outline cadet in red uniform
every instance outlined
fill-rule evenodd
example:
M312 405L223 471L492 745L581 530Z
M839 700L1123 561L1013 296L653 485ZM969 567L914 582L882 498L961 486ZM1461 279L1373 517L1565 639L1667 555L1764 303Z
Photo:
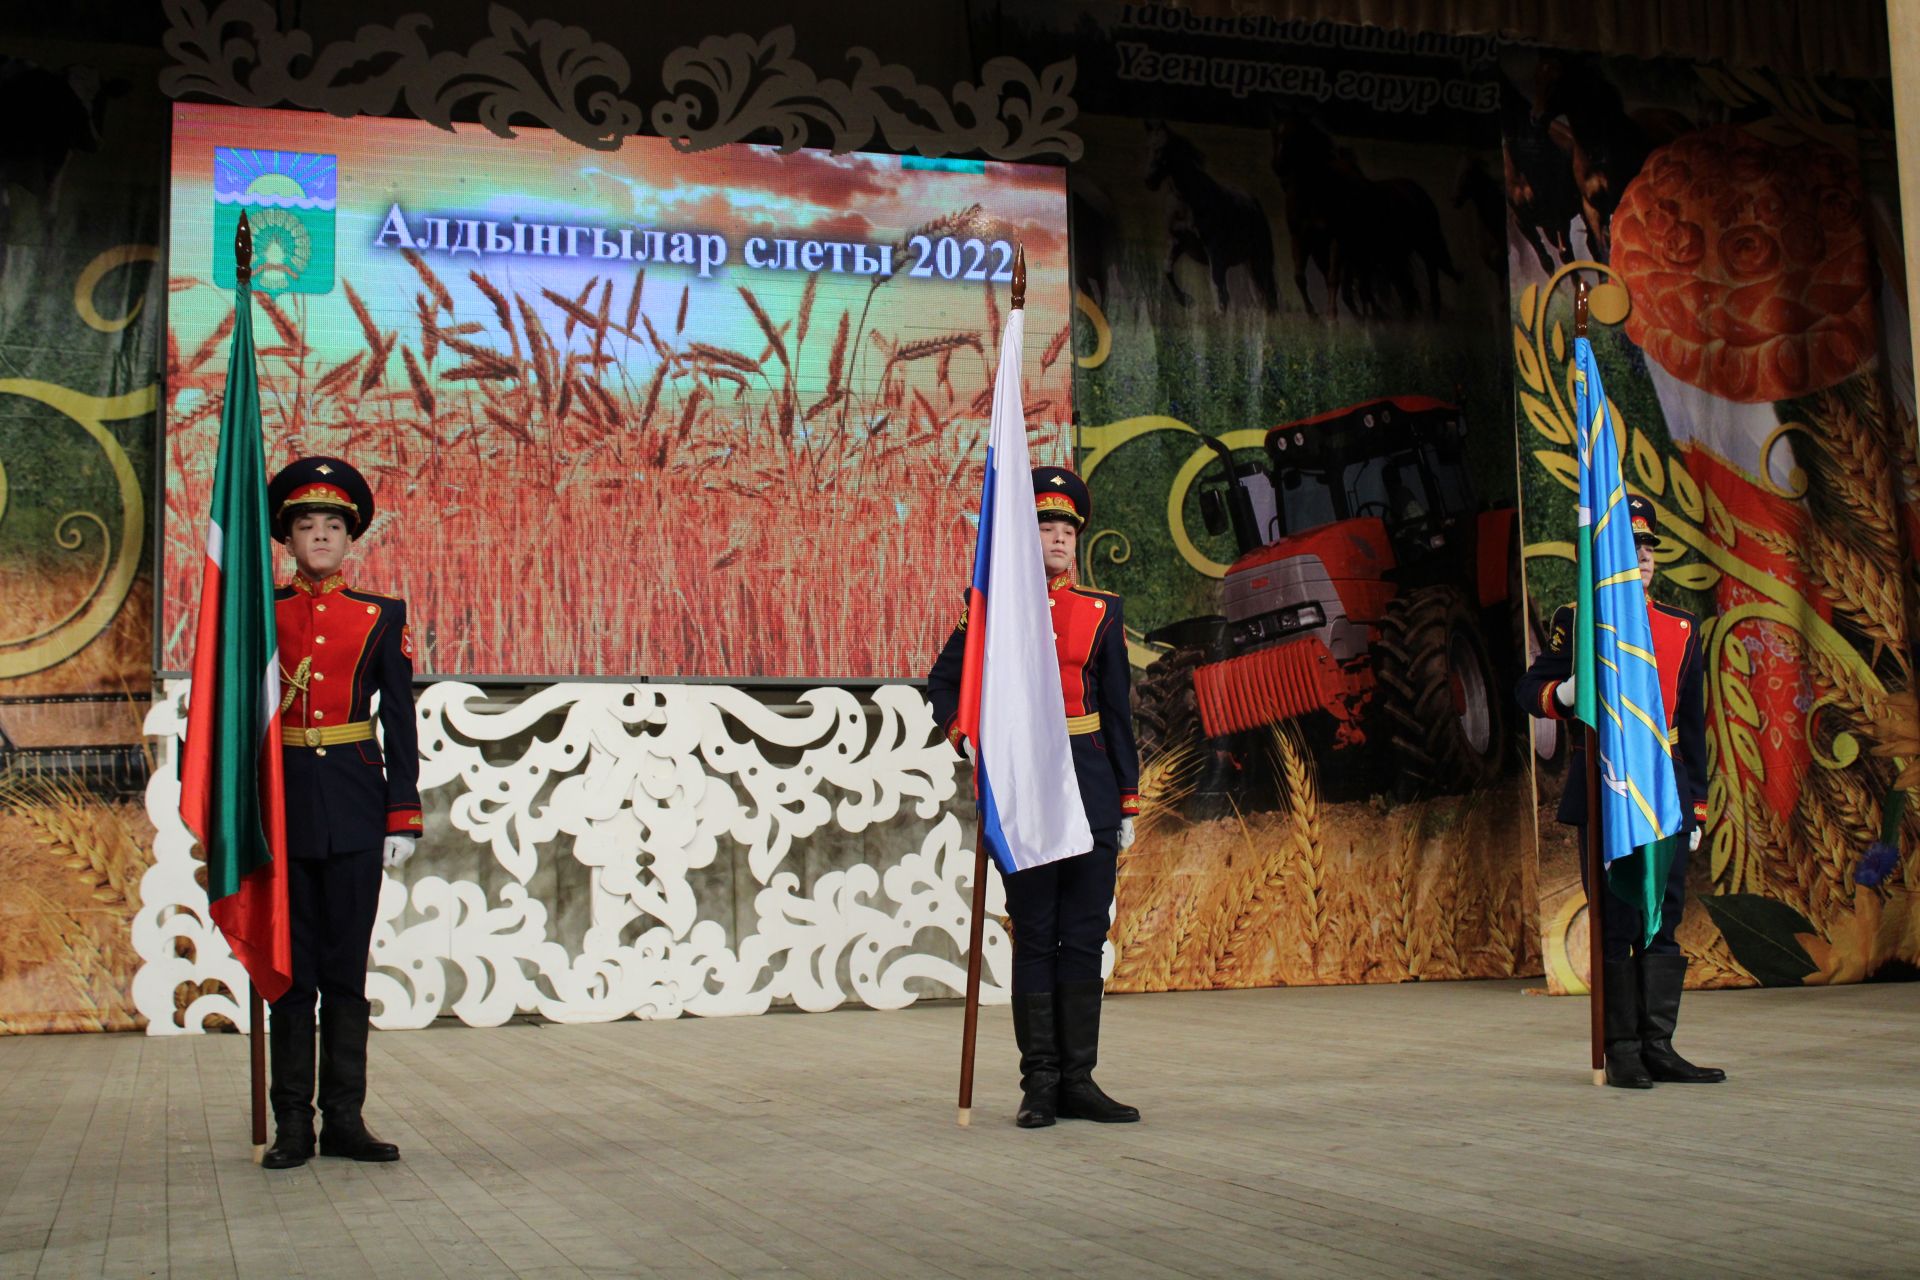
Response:
M1649 598L1649 619L1674 748L1672 757L1684 816L1681 844L1670 870L1662 902L1660 931L1645 946L1642 911L1611 893L1604 903L1603 943L1606 1078L1609 1084L1626 1088L1650 1088L1653 1082L1716 1083L1726 1079L1723 1069L1695 1067L1671 1047L1688 963L1674 937L1684 909L1688 854L1698 849L1707 813L1708 770L1704 720L1703 655L1697 620L1690 613ZM1532 715L1552 719L1572 718L1576 691L1573 675L1572 606L1563 606L1552 619L1548 644L1522 678L1517 695ZM1587 807L1584 738L1579 737L1557 819L1580 830L1584 850ZM1651 503L1631 495L1629 506L1643 583L1651 588L1658 537Z
M1074 585L1077 538L1091 508L1087 488L1079 477L1059 467L1039 467L1033 475L1071 752L1094 845L1091 851L1004 877L1014 948L1012 987L1016 1041L1021 1054L1023 1099L1016 1121L1022 1128L1052 1125L1057 1117L1110 1122L1138 1121L1139 1112L1108 1097L1091 1078L1098 1054L1102 951L1110 926L1119 850L1131 845L1137 804L1138 763L1129 705L1130 673L1119 596ZM957 749L963 743L956 727L967 621L964 614L927 677L928 693L936 721Z
M319 1154L368 1161L397 1160L398 1147L374 1138L363 1122L370 1010L365 994L366 966L384 867L399 868L411 855L421 826L411 644L403 600L352 589L340 571L351 542L366 530L374 513L371 489L355 469L339 459L308 456L285 467L268 485L269 516L276 538L287 544L298 567L290 582L276 591L293 971L291 987L271 1008L271 1097L278 1132L262 1163L273 1169L303 1165L315 1152L315 1002L319 1003L318 1102L322 1120ZM375 739L371 703L377 692L386 754Z

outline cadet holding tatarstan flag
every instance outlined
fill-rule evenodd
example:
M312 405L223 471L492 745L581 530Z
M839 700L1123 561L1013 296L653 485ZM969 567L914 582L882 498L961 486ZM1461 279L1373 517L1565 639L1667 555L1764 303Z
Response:
M323 1122L317 1141L318 1154L374 1162L397 1160L398 1148L373 1136L364 1123L371 1007L365 995L367 961L385 869L398 869L412 855L421 827L415 711L412 700L413 651L404 600L350 587L343 571L346 555L374 520L374 492L355 467L336 457L303 457L283 468L267 486L273 536L288 545L296 570L274 596L283 690L280 746L286 783L288 893L292 941L292 982L272 1007L272 1095L277 1137L262 1162L269 1168L296 1168L315 1153L315 1099Z
M403 600L350 589L341 570L348 551L374 519L373 491L356 469L339 458L301 457L266 480L251 314L251 230L243 213L236 240L236 321L221 424L182 778L181 816L202 843L211 910L261 998L272 1004L269 1099L277 1135L260 1159L269 1169L297 1168L316 1153L378 1163L398 1159L398 1148L375 1137L363 1122L370 1010L363 988L384 869L398 869L411 855L422 825L412 684L412 647ZM287 544L296 568L287 586L274 585L270 537ZM264 1143L259 1052L255 1050L255 1142ZM318 1033L317 1098L325 1126L315 1141L316 1029Z
M1647 1088L1655 1081L1718 1082L1725 1072L1688 1064L1670 1046L1687 964L1674 937L1684 909L1687 855L1698 847L1706 815L1707 772L1701 642L1695 617L1649 598L1658 540L1652 503L1626 492L1613 423L1591 344L1583 334L1575 339L1576 438L1580 479L1577 597L1553 616L1547 645L1522 679L1518 697L1534 716L1556 719L1576 718L1592 727L1598 747L1598 813L1588 811L1586 748L1578 747L1557 817L1580 828L1585 846L1587 823L1597 824L1608 891L1596 906L1602 929L1605 1080L1616 1087Z
M181 816L201 845L210 911L254 987L252 1033L258 1046L260 1001L278 1000L289 986L292 970L286 862L282 759L278 748L280 700L263 451L250 296L251 230L242 214L234 249L239 262L234 323L209 518L185 744L181 760ZM255 1143L265 1142L258 1050L254 1057Z

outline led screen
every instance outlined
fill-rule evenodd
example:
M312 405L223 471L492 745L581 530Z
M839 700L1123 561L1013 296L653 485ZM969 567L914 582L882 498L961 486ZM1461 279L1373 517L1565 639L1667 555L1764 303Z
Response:
M491 677L647 676L834 680L918 677L955 620L969 567L998 336L1005 318L1014 245L1024 245L1030 276L1022 379L1035 460L1064 461L1071 417L1064 176L1058 168L739 146L688 155L649 137L600 153L534 128L504 140L474 126L451 133L423 123L182 104L174 108L161 667L188 667L234 307L233 230L245 210L255 239L254 321L269 469L305 452L346 457L373 483L378 514L347 565L353 585L407 597L421 673Z

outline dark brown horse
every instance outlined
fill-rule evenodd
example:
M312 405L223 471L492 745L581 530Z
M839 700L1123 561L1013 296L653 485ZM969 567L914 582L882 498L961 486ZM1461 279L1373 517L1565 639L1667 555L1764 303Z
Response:
M1103 310L1108 306L1108 283L1112 267L1112 245L1115 235L1111 203L1100 188L1069 170L1069 223L1075 287Z
M1325 281L1328 310L1336 318L1343 299L1352 313L1381 311L1379 289L1391 288L1409 314L1419 311L1423 302L1413 276L1416 258L1424 267L1427 280L1426 308L1434 314L1440 311L1439 275L1458 280L1434 201L1417 181L1405 178L1372 179L1361 169L1350 150L1337 145L1331 136L1300 114L1286 114L1271 124L1272 166L1286 196L1286 219L1291 239L1295 284L1310 314L1316 313L1307 284L1307 266L1318 266Z
M1529 100L1505 74L1500 75L1502 154L1507 203L1517 230L1536 255L1542 271L1550 276L1555 269L1554 254L1563 265L1573 260L1571 225L1582 211L1569 160L1570 136L1562 146L1563 128L1557 130L1550 120L1540 117Z
M1571 135L1572 176L1593 254L1604 262L1610 254L1610 220L1630 181L1637 175L1651 151L1690 127L1684 116L1662 109L1629 113L1618 88L1606 78L1592 58L1554 52L1541 57L1536 70L1532 122L1537 129L1564 115Z
M127 91L128 82L120 79L103 80L98 72L81 66L61 72L29 60L0 56L0 109L10 113L7 118L32 124L9 129L0 139L0 268L6 264L17 203L23 194L32 198L42 227L60 226L62 186L69 160L77 153L96 151L104 138L108 102Z
M1258 200L1207 175L1199 147L1159 121L1147 121L1147 186L1155 191L1170 186L1175 199L1168 223L1169 244L1163 273L1178 302L1188 306L1192 300L1179 283L1174 270L1183 257L1189 257L1208 268L1219 308L1224 311L1229 301L1227 274L1235 266L1244 266L1266 310L1272 313L1278 304L1271 225Z
M1507 207L1506 196L1500 181L1491 174L1479 155L1471 155L1463 162L1455 185L1452 204L1457 209L1472 209L1479 238L1479 255L1484 265L1495 274L1503 273L1507 255L1506 229Z

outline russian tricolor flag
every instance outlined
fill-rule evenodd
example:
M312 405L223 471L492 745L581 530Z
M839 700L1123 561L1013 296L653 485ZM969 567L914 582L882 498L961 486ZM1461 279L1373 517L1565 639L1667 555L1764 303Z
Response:
M1046 575L1035 510L1020 378L1025 309L1013 308L1001 338L974 569L969 596L967 636L957 726L975 746L977 796L982 836L1004 875L1090 851L1093 841L1074 773L1052 625Z

